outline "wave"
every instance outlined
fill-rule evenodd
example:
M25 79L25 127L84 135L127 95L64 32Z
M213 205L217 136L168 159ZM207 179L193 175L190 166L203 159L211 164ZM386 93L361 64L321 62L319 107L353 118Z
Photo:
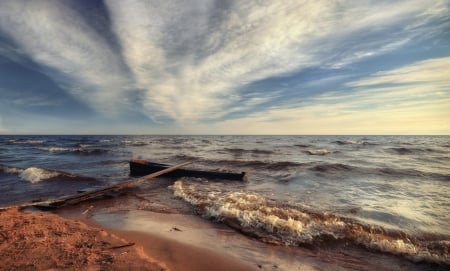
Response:
M9 166L0 164L0 172L3 172L9 174L20 174L24 169L16 167Z
M240 231L268 243L296 246L319 246L326 243L346 244L351 243L371 249L403 256L415 261L427 261L442 264L450 264L450 259L448 253L450 249L450 241L443 236L433 235L422 236L418 235L410 235L402 231L387 229L380 226L365 224L354 219L324 212L312 211L300 206L294 206L268 199L256 193L237 192L217 190L213 191L205 184L191 182L185 179L175 182L171 188L175 195L195 206L200 214L208 218L223 222Z
M188 155L182 154L178 154L180 155L176 155L172 157L174 159L178 161L187 161L198 162L202 160L201 158Z
M249 168L257 170L264 170L279 171L286 170L290 168L294 168L302 166L306 164L287 161L271 162L267 162L255 160L248 160L244 161L234 160L219 160L213 162L214 164L227 165L233 167L245 168Z
M309 150L304 150L301 152L311 155L328 155L333 153L335 152L327 149L307 149Z
M388 176L404 178L404 177L419 178L428 178L437 180L450 181L450 174L444 174L438 173L421 171L414 169L403 168L401 169L383 167L385 168L378 168L358 167L345 164L337 163L311 163L309 164L304 164L305 166L315 164L315 165L308 167L308 170L322 174L330 175L345 174L352 174L384 176Z
M33 145L42 144L47 141L43 140L29 140L15 139L11 139L7 141L9 145L10 144L26 144Z
M333 142L339 145L376 145L378 144L366 141L362 141L344 140L338 140Z
M27 181L31 183L37 183L46 180L58 179L71 180L98 181L97 179L90 177L83 176L62 171L48 169L36 167L32 167L24 168L5 165L0 164L0 171L9 174L16 174L21 179Z
M30 167L22 171L19 175L20 178L24 180L28 181L32 183L36 183L41 181L44 180L54 178L61 175L60 173L43 169L41 168L34 167Z
M36 149L53 153L72 153L80 155L97 155L107 153L108 151L107 149L93 148L89 148L90 145L85 145L87 146L77 148L75 147L42 147L36 148Z
M92 148L94 149L89 148L87 149L81 148L74 151L72 151L76 154L83 155L99 155L104 154L109 152L110 151L106 149Z
M240 155L247 153L256 154L268 155L274 153L274 151L266 150L254 149L246 150L248 149L234 148L225 148L224 151L235 154Z
M52 153L65 152L70 152L74 150L75 150L75 148L59 147L39 147L38 150L52 152Z
M120 142L128 146L145 146L150 144L148 142L140 141L127 140L123 140Z
M309 170L319 172L333 172L340 171L338 172L355 170L358 168L351 166L348 165L337 163L333 164L319 164L309 168Z
M307 170L324 175L338 176L340 174L352 174L363 175L388 176L404 178L404 177L419 178L427 178L439 180L450 181L450 175L431 172L426 172L414 169L402 168L382 168L362 167L339 163L311 162L302 163L287 161L272 161L250 160L229 160L225 159L213 160L186 155L176 155L171 158L179 162L191 161L199 165L205 165L211 167L219 167L220 169L244 171L250 172L252 171L265 172L273 176L277 176L280 171L284 173L289 172L293 174L296 172ZM319 152L314 155L326 155Z
M311 145L305 144L296 144L294 145L295 147L306 148L311 147Z
M435 149L427 148L411 148L399 147L396 147L392 148L387 148L384 150L390 153L402 155L418 154L429 153L443 153L440 151Z
M446 181L450 181L450 174L445 174L430 172L425 172L414 169L404 169L384 168L378 168L380 169L376 169L376 173L384 175L399 176L404 176L415 177L424 178L422 177L436 179Z

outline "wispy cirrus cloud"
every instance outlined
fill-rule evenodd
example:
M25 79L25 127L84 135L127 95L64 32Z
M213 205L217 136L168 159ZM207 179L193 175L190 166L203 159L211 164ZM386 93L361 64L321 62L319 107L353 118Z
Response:
M367 77L347 84L353 91L345 93L339 90L326 93L306 101L302 101L288 108L275 108L262 113L255 113L245 117L218 123L215 129L223 133L241 127L247 133L257 133L257 131L276 131L281 134L300 134L304 133L315 134L319 133L328 134L352 134L356 133L369 134L448 134L450 130L450 109L450 57L445 57L418 62L392 70L379 72ZM200 131L206 127L197 126Z
M367 87L384 84L408 84L423 85L425 84L431 86L430 90L439 91L449 91L450 89L450 65L450 56L438 59L429 59L390 71L381 71L374 74L368 78L362 79L355 82L346 83L348 87Z
M106 0L102 2L107 19L97 22L94 15L81 13L73 7L81 2L42 0L30 1L0 1L0 34L10 39L18 46L18 50L39 65L44 73L50 77L72 96L106 115L130 110L140 112L157 122L165 121L190 124L216 121L233 116L274 116L280 113L293 114L308 102L301 100L301 87L294 91L289 86L261 88L257 83L285 76L295 77L308 70L349 70L360 61L393 52L411 44L437 37L449 29L444 26L450 15L448 1L440 0L430 2L419 0L385 1L330 1L326 0L246 1L210 0L180 1ZM321 110L326 97L343 98L348 91L357 97L373 90L369 85L378 80L387 80L388 76L398 83L401 71L395 70L397 74L387 72L377 74L363 80L354 80L344 85L339 94L332 92L318 96L316 109ZM305 87L322 87L354 77L345 73L303 82ZM430 69L434 68L423 64L421 68ZM95 27L97 23L103 23L102 27ZM108 35L101 29L107 29Z
M121 43L126 61L144 95L144 107L150 117L161 117L166 116L179 121L214 119L237 110L232 106L238 101L249 107L256 106L239 92L248 83L316 67L335 68L351 64L363 58L391 51L402 46L427 31L423 26L433 17L438 17L449 13L444 2L436 2L432 5L419 1L384 2L379 5L371 5L365 2L295 1L272 2L266 1L225 2L221 1L172 1L155 3L146 1L106 1L112 17L113 28ZM271 94L267 93L259 99L270 98ZM226 6L218 9L219 4Z
M62 86L73 96L90 105L96 109L105 112L114 112L113 108L121 105L131 82L127 77L126 68L108 43L97 33L75 12L67 6L65 1L7 1L0 1L0 28L2 32L7 34L14 42L20 46L21 50L42 67L41 71L51 77Z

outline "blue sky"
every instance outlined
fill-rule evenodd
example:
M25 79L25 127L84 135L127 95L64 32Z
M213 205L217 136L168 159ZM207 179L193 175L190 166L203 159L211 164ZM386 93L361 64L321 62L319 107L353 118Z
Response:
M0 133L7 134L450 134L450 0L349 1L314 0L258 1L204 0L182 1L83 0L41 1L1 0L0 5Z

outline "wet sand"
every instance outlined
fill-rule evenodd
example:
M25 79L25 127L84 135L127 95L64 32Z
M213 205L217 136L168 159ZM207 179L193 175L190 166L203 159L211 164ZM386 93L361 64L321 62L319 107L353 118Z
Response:
M369 271L398 270L444 270L446 269L411 262L403 258L392 255L376 253L352 246L336 247L332 245L319 248L291 247L268 244L240 233L226 225L204 219L194 214L173 212L169 214L166 209L157 212L148 210L125 209L113 207L108 207L108 201L101 201L85 215L89 221L108 228L109 231L121 236L131 242L135 242L143 247L144 252L164 263L172 270L286 270L365 270ZM91 206L86 205L70 210L63 211L64 216L76 216ZM115 199L110 200L117 203ZM121 202L126 199L121 198Z

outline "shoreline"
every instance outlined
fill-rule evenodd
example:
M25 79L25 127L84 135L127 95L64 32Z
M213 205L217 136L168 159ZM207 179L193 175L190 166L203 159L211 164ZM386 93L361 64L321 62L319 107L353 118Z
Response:
M35 211L20 211L16 209L0 212L0 258L2 262L1 270L181 270L185 271L228 270L365 270L369 271L398 270L446 270L442 267L418 264L391 255L377 254L352 247L311 249L299 247L289 247L266 244L238 233L227 226L206 220L191 214L165 213L137 210L112 210L101 205L87 210L87 205L81 205L54 213Z
M91 200L49 212L41 212L31 208L24 212L8 213L0 212L0 231L8 234L18 234L15 223L20 227L31 227L31 232L23 243L21 248L10 247L10 255L24 253L30 256L9 262L3 270L20 270L14 266L20 263L29 270L63 269L57 266L58 261L54 261L45 268L32 268L34 264L45 264L47 255L63 256L69 254L78 261L86 261L86 264L75 267L68 265L64 269L73 270L180 270L184 271L197 270L270 270L274 271L307 270L318 270L413 271L446 270L444 266L437 266L432 264L412 262L402 257L344 244L330 244L314 248L299 246L292 247L270 244L241 232L223 223L219 223L200 217L194 207L175 197L168 187L171 182L165 179L156 179L152 182L143 184L138 188L131 188L122 193ZM107 246L100 241L97 245L86 248L87 244L76 239L72 241L86 251L85 255L76 252L80 249L72 246L68 252L61 250L49 250L53 245L62 243L59 235L78 232L83 230L92 236L109 236L114 239L102 240L114 245ZM108 259L105 263L88 260L91 253L95 257ZM47 239L38 251L34 243L40 244L43 231ZM26 216L38 216L42 219L22 219L17 219L17 215ZM108 247L130 244L134 245L108 251ZM5 239L0 233L0 249ZM0 260L7 256L0 250ZM15 217L16 223L9 222ZM6 229L4 223L10 223ZM43 259L43 263L38 262Z

